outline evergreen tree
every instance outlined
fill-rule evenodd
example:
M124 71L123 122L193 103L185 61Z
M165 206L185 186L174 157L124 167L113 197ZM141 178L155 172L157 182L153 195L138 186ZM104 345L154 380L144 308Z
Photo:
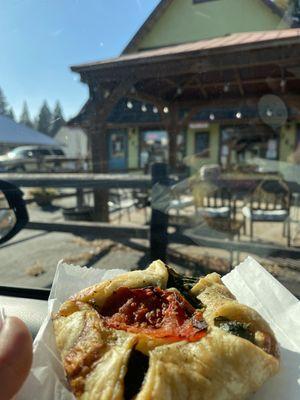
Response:
M8 106L5 95L4 94L1 88L0 89L0 115L7 115L8 113Z
M293 27L299 27L300 23L300 0L274 0L275 4L284 12L285 18L286 20L290 22L292 28Z
M292 27L299 27L300 25L300 1L298 0L293 0L292 3Z
M16 120L14 112L12 107L10 107L7 113L7 116L14 121Z
M31 128L33 127L33 124L31 120L28 108L27 102L25 100L23 103L23 107L22 112L20 117L19 122Z
M50 132L51 126L52 115L48 105L46 101L45 100L40 110L39 114L37 118L36 128L37 130L46 134L50 136Z
M65 121L63 115L62 108L58 100L56 103L52 117L52 121L50 133L50 134L53 138L55 135L62 126L65 125Z

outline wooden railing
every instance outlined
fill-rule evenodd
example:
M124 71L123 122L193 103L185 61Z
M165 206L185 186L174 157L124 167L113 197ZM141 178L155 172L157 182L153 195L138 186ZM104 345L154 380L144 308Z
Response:
M40 173L24 174L0 173L0 180L5 180L21 187L41 187L64 188L86 188L101 189L124 188L140 188L142 189L151 187L151 175L119 174L104 174L82 173L64 173L59 175L55 173L41 174Z
M0 162L0 167L7 169L9 173L13 173L21 169L28 172L35 170L44 173L51 171L59 172L72 171L76 172L90 169L90 159L85 157L84 158L49 155L49 156L36 157L28 158L17 158L7 159Z
M159 257L165 260L168 242L179 243L187 245L198 245L203 247L216 248L226 250L232 254L234 252L240 252L254 254L264 257L288 257L292 259L300 259L300 249L262 243L228 240L222 240L211 237L202 237L198 236L196 241L192 238L187 236L179 226L175 233L168 233L169 220L162 213L152 209L152 214L150 225L126 225L118 226L107 223L93 222L53 222L30 221L26 228L30 229L50 231L67 232L81 234L90 234L95 235L100 238L105 238L126 239L131 238L150 239L150 249L153 254L153 259ZM107 190L117 188L150 189L153 183L161 183L166 184L166 176L158 174L156 178L149 175L111 174L72 173L62 174L23 174L1 173L0 180L5 180L15 184L20 187L44 187L67 188L75 188L79 190L83 188L98 189Z

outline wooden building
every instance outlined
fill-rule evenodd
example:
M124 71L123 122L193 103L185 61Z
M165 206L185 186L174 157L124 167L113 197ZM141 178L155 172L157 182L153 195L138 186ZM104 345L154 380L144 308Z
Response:
M104 172L111 170L138 169L145 163L145 155L151 146L160 148L159 158L167 158L171 168L177 168L184 162L193 167L206 163L219 163L230 154L233 162L254 155L285 161L296 145L300 102L300 42L299 29L293 28L273 2L264 0L245 0L237 2L233 0L162 0L119 57L113 59L73 66L72 70L79 73L82 81L89 86L89 99L77 116L69 122L73 125L80 125L86 132L90 140L94 172ZM235 143L235 151L230 151L230 143ZM100 193L98 201L106 203ZM250 156L246 150L251 142Z

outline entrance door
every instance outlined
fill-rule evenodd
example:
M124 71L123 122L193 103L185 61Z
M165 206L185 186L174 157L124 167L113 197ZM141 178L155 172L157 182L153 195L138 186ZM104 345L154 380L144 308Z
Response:
M109 170L123 170L127 169L127 131L115 131L109 133Z

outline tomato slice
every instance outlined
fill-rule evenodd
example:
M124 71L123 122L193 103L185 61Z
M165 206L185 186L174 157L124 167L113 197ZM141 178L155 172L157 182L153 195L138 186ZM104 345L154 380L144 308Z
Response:
M117 290L107 300L100 312L106 326L135 333L142 333L159 338L165 338L171 341L187 340L188 341L196 341L202 338L206 333L207 325L203 318L202 313L185 300L184 297L175 290L163 290L157 287L151 287L135 289L131 289L126 287L122 287Z

